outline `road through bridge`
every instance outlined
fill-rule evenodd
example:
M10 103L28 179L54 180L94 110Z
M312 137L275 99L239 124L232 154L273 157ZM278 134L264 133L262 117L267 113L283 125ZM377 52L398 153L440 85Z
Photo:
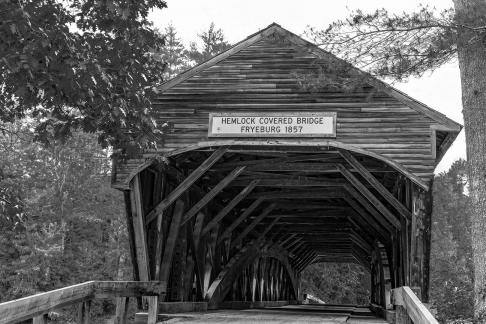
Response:
M371 273L371 311L379 317L398 322L433 323L434 319L424 306L429 297L431 213L431 188L434 169L461 129L461 125L401 92L355 68L277 25L273 24L234 45L228 50L162 84L158 96L152 99L157 121L164 133L156 149L139 150L135 142L116 149L114 156L113 187L124 191L134 282L155 283L164 288L163 293L148 290L117 296L117 321L123 322L128 297L147 295L139 305L148 309L145 319L154 324L158 314L178 314L191 322L258 321L288 322L284 318L329 318L335 322L379 321L367 310L350 307L339 310L301 305L300 274L310 264L322 262L357 263Z

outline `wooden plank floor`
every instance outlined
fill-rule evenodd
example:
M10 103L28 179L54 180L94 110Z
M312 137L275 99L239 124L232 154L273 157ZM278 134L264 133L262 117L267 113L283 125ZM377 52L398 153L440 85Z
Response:
M320 323L329 324L333 323L374 324L384 324L388 322L375 316L369 309L364 307L346 306L314 305L292 305L288 306L260 309L232 310L228 309L209 311L202 313L190 313L168 314L166 320L161 323L225 323L238 324L243 323L247 324L254 323Z

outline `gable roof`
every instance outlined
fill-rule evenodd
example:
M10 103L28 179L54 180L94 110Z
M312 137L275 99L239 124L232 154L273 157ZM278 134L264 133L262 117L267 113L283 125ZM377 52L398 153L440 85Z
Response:
M303 48L320 58L327 58L331 57L344 63L349 64L334 55L320 48L316 45L285 29L275 23L273 23L264 29L249 36L245 39L237 43L227 50L165 82L156 88L157 91L163 92L179 84L231 56L265 38L275 33L295 45ZM351 72L364 78L368 84L396 99L407 106L428 117L442 125L443 131L455 133L459 133L462 128L462 125L454 121L443 114L429 107L423 103L413 98L365 72L353 67Z

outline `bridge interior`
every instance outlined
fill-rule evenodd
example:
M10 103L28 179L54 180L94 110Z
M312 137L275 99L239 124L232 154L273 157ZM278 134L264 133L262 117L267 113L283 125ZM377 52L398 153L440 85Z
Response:
M157 278L168 283L165 302L188 301L205 301L210 309L235 306L235 302L295 301L302 297L299 288L300 273L308 265L319 262L336 262L355 263L361 265L371 273L371 302L385 309L391 306L391 289L409 283L418 288L421 293L427 291L426 270L423 250L426 237L416 223L417 217L424 219L426 191L384 159L338 147L270 146L247 146L239 145L206 148L175 154L162 162L155 158L130 180L131 190L126 196L133 236L132 248L137 281ZM137 249L137 218L144 220L146 249ZM409 264L411 254L416 262L413 268ZM141 262L146 254L146 264Z

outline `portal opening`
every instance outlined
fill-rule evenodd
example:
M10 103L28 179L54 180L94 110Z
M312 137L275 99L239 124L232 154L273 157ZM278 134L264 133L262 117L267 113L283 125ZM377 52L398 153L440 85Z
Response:
M371 299L371 279L370 272L364 267L360 265L351 263L336 263L323 262L312 264L306 267L301 274L300 290L305 303L314 304L349 305L369 306Z

